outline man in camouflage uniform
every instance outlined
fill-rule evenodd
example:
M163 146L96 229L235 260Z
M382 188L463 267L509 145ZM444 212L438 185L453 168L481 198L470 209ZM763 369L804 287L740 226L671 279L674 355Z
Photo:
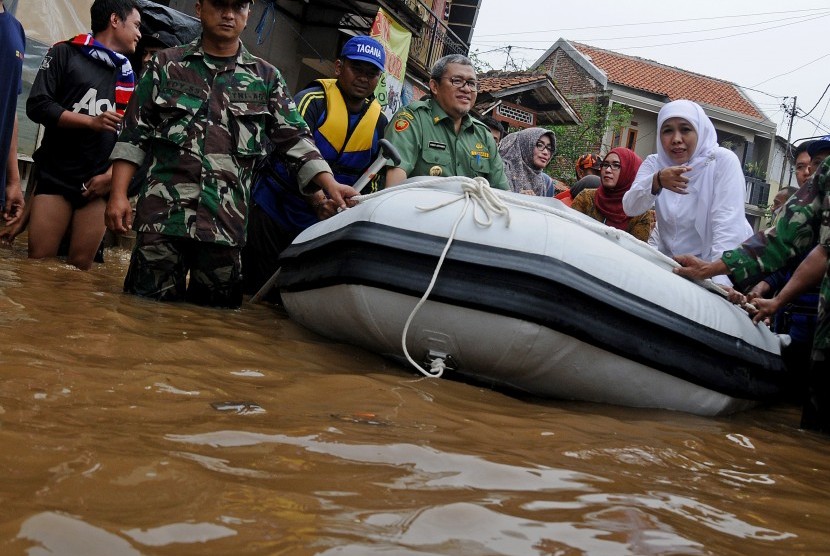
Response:
M238 40L249 16L250 2L243 0L199 0L195 6L203 28L202 36L191 44L162 51L151 62L142 77L125 116L125 128L113 152L112 191L105 214L108 228L122 234L130 228L132 215L126 192L130 180L146 155L152 158L137 204L134 227L138 234L124 286L126 292L162 300L184 300L203 305L238 307L242 300L240 250L244 243L252 171L258 159L265 155L266 136L277 151L293 163L301 190L309 194L322 187L338 207L346 208L344 198L356 195L354 189L337 182L314 144L277 68L251 55Z
M702 279L721 274L729 274L738 287L752 286L764 276L782 267L790 260L810 252L779 296L788 298L821 280L817 325L813 343L812 363L808 380L809 391L802 418L802 427L830 433L830 305L830 263L827 258L830 247L830 158L821 164L815 177L801 188L785 205L783 214L773 228L757 233L736 249L724 252L720 260L709 263L686 254L675 258L682 266L674 272L691 278ZM755 317L756 321L774 311L775 307L768 307Z
M432 97L426 100L413 102L400 110L391 120L385 132L385 138L397 148L401 156L401 163L393 168L391 161L386 176L386 187L396 185L408 177L419 176L452 176L485 177L493 188L508 190L509 185L497 146L489 127L468 114L476 100L478 84L475 71L470 60L463 55L449 55L441 58L433 65L429 85Z

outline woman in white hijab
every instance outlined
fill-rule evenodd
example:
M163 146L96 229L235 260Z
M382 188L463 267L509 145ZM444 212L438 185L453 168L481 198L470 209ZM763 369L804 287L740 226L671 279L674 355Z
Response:
M715 128L700 106L689 100L678 100L666 104L658 114L657 154L649 155L640 168L632 186L623 199L623 210L630 216L639 216L655 205L657 218L656 244L659 250L669 256L692 254L708 261L718 260L725 251L735 248L754 233L745 217L744 206L746 183L740 162L733 152L718 145ZM712 279L725 286L732 286L726 276L718 276Z

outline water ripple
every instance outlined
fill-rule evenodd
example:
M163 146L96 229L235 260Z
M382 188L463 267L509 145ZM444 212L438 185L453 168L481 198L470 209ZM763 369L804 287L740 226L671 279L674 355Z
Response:
M264 444L278 444L302 447L310 452L324 454L355 462L383 464L410 467L412 474L394 482L394 488L408 489L417 485L423 488L473 488L489 490L523 491L528 490L594 490L590 483L603 482L607 480L597 476L566 470L541 467L521 467L491 462L475 456L443 452L432 448L410 444L358 445L320 441L317 436L294 437L280 434L272 435L242 431L219 431L209 433L190 435L166 435L166 439L176 442L217 447L237 447Z

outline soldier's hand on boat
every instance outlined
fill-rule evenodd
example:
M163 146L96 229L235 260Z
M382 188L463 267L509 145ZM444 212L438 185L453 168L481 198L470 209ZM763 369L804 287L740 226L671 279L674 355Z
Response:
M359 194L353 187L342 184L336 181L331 173L325 172L321 172L314 176L311 180L322 189L323 189L336 208L342 210L353 207L356 203L350 199Z
M769 323L769 318L776 314L780 310L781 306L779 299L776 297L768 299L760 298L754 299L753 304L757 311L753 316L752 319L754 323L764 322Z
M747 300L751 302L759 298L764 298L770 293L771 289L770 284L764 281L761 281L752 288L747 294Z
M524 189L520 191L521 194L535 196L535 192L532 190L526 189Z
M679 255L674 257L674 260L682 266L673 269L673 272L690 279L699 280L710 278L717 275L726 274L728 270L725 265L720 259L713 262L708 262L692 255Z
M742 308L746 308L747 301L747 297L742 293L730 287L726 286L721 286L725 291L727 295L727 299L732 303L741 306Z
M657 173L659 179L659 183L662 188L676 193L684 195L688 193L686 190L688 186L689 178L683 175L693 169L689 166L673 166L661 169Z
M325 198L321 199L317 199L312 203L312 207L318 219L322 221L334 215L338 212L338 207L332 200Z
M116 233L122 234L126 233L130 230L132 222L132 208L126 195L118 195L112 194L108 200L105 213L105 221L107 228Z

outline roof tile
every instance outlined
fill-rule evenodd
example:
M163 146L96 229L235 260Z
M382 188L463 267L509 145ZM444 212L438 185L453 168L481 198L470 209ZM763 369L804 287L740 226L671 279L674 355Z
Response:
M743 95L734 83L710 77L669 66L647 59L625 55L579 43L570 42L578 51L589 58L593 64L605 73L611 83L666 96L673 101L682 98L733 111L758 120L768 120L757 107Z
M479 75L479 92L485 92L499 91L509 87L542 81L546 79L545 74L534 72L509 72L492 71Z

